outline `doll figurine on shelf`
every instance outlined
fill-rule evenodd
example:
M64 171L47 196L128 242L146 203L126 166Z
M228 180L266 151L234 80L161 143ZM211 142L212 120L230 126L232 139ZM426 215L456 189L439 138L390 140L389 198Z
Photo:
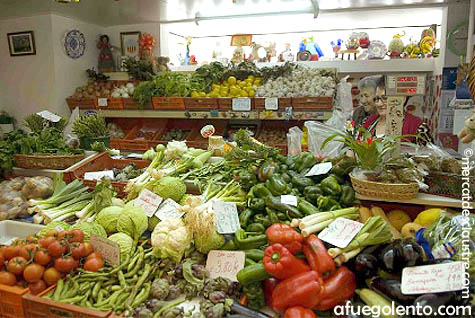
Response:
M110 42L108 35L101 35L98 42L97 43L97 47L100 51L98 63L98 68L99 72L103 73L108 72L114 72L115 70L115 65L112 52L113 48Z

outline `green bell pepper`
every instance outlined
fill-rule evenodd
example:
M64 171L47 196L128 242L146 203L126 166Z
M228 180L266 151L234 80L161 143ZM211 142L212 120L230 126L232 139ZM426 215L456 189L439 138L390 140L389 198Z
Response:
M301 172L305 169L310 168L315 165L317 161L315 157L312 153L308 152L303 152L301 153L300 153L295 161L295 169L300 172Z
M253 173L247 170L243 169L241 171L240 169L238 176L237 175L238 181L239 183L242 188L247 191L251 188L256 184L257 184L257 176Z
M293 155L295 156L287 156L287 159L286 157L285 164L289 167L287 168L291 170L295 168L295 162L298 156Z
M277 212L277 217L278 217L280 221L288 221L290 220L287 215L288 214L282 213L284 212L279 212L278 214Z
M298 203L298 207L299 211L300 211L306 215L308 215L315 214L320 212L314 205L307 201L303 199L299 198Z
M293 186L297 188L302 191L306 187L314 185L314 182L312 181L313 180L302 175L294 175L291 180Z
M260 233L264 233L266 229L263 224L259 223L251 223L246 227L246 231L249 232Z
M314 204L317 204L318 197L322 195L323 195L323 191L322 191L320 186L316 185L312 185L314 186L309 186L305 188L303 193L305 197L305 199Z
M269 227L272 223L269 218L269 217L262 214L258 214L254 216L254 221L255 223L259 223L265 227L265 228Z
M354 203L355 199L355 193L352 187L347 185L343 185L345 186L342 186L342 192L340 197L340 201L342 205L346 206L350 206Z
M280 197L278 197L270 196L265 199L266 201L266 207L274 209L280 212L286 213L292 218L299 218L303 217L303 215L296 207L286 204L282 203Z
M279 172L278 171L279 166L275 162L271 160L266 160L260 167L258 173L258 178L260 182L264 182L265 181L275 173Z
M344 178L333 174L330 174L330 176L332 176L337 180L338 184L342 185L343 183L344 185L345 180Z
M253 249L258 248L266 244L267 244L267 238L265 234L261 234L253 236L248 235L243 229L239 229L235 234L234 238L235 244L239 250Z
M224 250L237 250L237 245L236 247L234 239L230 239L225 243L226 244L219 249Z
M331 173L335 175L340 177L344 177L350 173L355 166L356 164L355 160L356 159L345 156L334 165L331 170Z
M264 198L268 196L270 196L273 194L266 188L265 184L261 183L257 184L251 188L247 196L249 198Z
M254 261L258 262L262 260L264 256L264 251L259 249L251 249L247 250L244 250L245 254L246 254L246 258L252 259Z
M286 172L288 170L288 166L285 164L281 164L279 168L279 172L282 173Z
M264 199L260 198L251 198L248 203L248 206L251 210L256 211L264 211L265 207L265 203Z
M262 263L258 263L253 265L247 266L240 270L237 274L237 278L240 284L244 286L248 285L255 282L259 282L266 279L271 277L271 275L266 272Z
M323 192L329 195L339 195L341 192L341 187L338 182L335 176L331 175L321 181L320 186Z
M330 211L338 209L341 209L341 205L335 200L331 198L323 196L320 196L317 201L318 201L318 209L321 211Z
M279 219L277 215L278 212L268 207L265 208L267 215L268 215L271 222L274 223L279 223L280 220Z
M251 219L254 214L254 212L253 210L248 208L249 209L246 209L239 214L239 220L240 224L242 227L246 227L249 223Z
M288 173L284 172L280 174L280 175L282 179L283 180L287 183L291 183L291 178Z
M257 264L257 262L247 257L245 259L245 267L252 265Z
M297 197L301 195L300 191L296 188L292 188L291 192L289 193L292 195L297 196Z
M266 184L267 189L274 195L280 195L288 193L291 191L291 187L277 174L273 174L272 176L267 179Z

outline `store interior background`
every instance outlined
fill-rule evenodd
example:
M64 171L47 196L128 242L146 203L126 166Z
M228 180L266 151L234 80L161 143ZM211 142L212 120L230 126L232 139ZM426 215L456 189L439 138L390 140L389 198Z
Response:
M418 0L414 1L396 0L380 1L364 0L320 0L320 15L315 21L311 14L282 15L201 21L198 26L195 22L175 23L163 23L165 21L193 19L198 11L201 16L219 16L276 11L296 11L308 9L309 1L298 0L294 1L247 0L237 7L231 0L98 0L84 0L76 4L62 4L49 0L0 0L0 106L20 122L25 115L46 109L67 117L70 112L65 101L66 97L87 80L85 69L97 66L98 50L95 45L100 34L108 34L112 44L120 47L120 32L138 31L151 33L159 44L155 48L155 55L169 56L174 62L178 51L184 52L183 39L175 34L195 37L190 50L198 57L198 62L209 61L211 52L216 42L229 43L229 34L246 33L260 34L312 30L306 35L313 35L326 55L332 57L330 41L341 38L345 41L352 32L369 28L370 39L383 40L387 45L394 34L402 32L401 26L417 26L413 28L406 28L405 43L413 34L415 38L426 25L437 24L438 38L442 54L431 62L434 75L441 74L443 67L456 67L460 58L446 49L446 33L460 22L469 19L470 9L470 0ZM10 57L8 48L7 33L33 29L36 43L36 56ZM72 29L77 29L84 33L86 38L86 49L84 57L74 60L66 56L61 45L65 33ZM264 35L256 36L256 40L270 41L274 38L283 37L296 49L303 33L295 34ZM232 55L232 47L223 48L223 55ZM466 39L461 39L459 45L463 46ZM275 6L271 3L280 2L282 6ZM281 47L277 47L277 52L281 51Z

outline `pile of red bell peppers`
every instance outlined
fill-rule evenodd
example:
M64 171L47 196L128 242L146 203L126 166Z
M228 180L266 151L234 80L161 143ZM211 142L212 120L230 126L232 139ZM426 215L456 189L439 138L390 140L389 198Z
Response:
M333 260L328 254L323 242L315 235L311 235L305 238L289 225L276 223L270 226L265 232L270 245L265 249L263 261L265 271L273 277L264 281L264 288L267 304L279 312L284 312L284 318L311 318L316 316L313 310L324 311L329 310L353 297L356 287L355 275L347 267L343 266L337 269ZM305 256L306 261L297 257L302 251Z

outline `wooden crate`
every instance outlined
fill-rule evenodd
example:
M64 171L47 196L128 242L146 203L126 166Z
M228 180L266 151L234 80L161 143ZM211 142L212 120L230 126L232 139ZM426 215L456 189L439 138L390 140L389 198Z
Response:
M292 97L291 101L293 110L332 110L333 106L333 97Z
M218 109L221 110L232 110L232 98L217 98L218 105Z
M119 149L137 151L145 151L152 147L157 145L159 139L162 135L166 125L167 121L166 119L142 119L141 124L136 126L128 132L124 139L120 140L120 145ZM152 139L136 139L138 134L141 129L151 130L154 131Z
M185 105L185 109L190 110L209 110L218 109L218 99L216 98L186 98L184 99Z
M257 97L259 98L254 98L254 106L255 110L260 111L264 111L265 109L265 98ZM278 98L278 109L282 110L283 109L292 105L291 102L291 98Z
M99 109L123 109L124 107L123 99L121 98L107 98L107 106L99 106L99 100L97 103Z
M188 141L193 131L196 126L196 124L194 120L179 119L169 119L166 124L165 124L161 134L153 141L157 141L160 143L165 143L169 141L167 139L167 141L162 138L168 133L168 132L174 128L180 129L182 130L189 131L184 139Z
M79 109L96 109L97 107L97 98L74 98L70 97L65 99L71 111L75 109L77 107L79 107Z
M152 101L153 109L158 110L184 110L185 108L184 98L178 97L158 97L154 96L153 98L152 96Z
M123 109L152 109L152 103L151 101L142 106L136 101L132 98L122 98L123 102Z
M16 286L12 287L0 284L0 318L22 318L26 317L24 310L23 295L27 293L29 289Z

